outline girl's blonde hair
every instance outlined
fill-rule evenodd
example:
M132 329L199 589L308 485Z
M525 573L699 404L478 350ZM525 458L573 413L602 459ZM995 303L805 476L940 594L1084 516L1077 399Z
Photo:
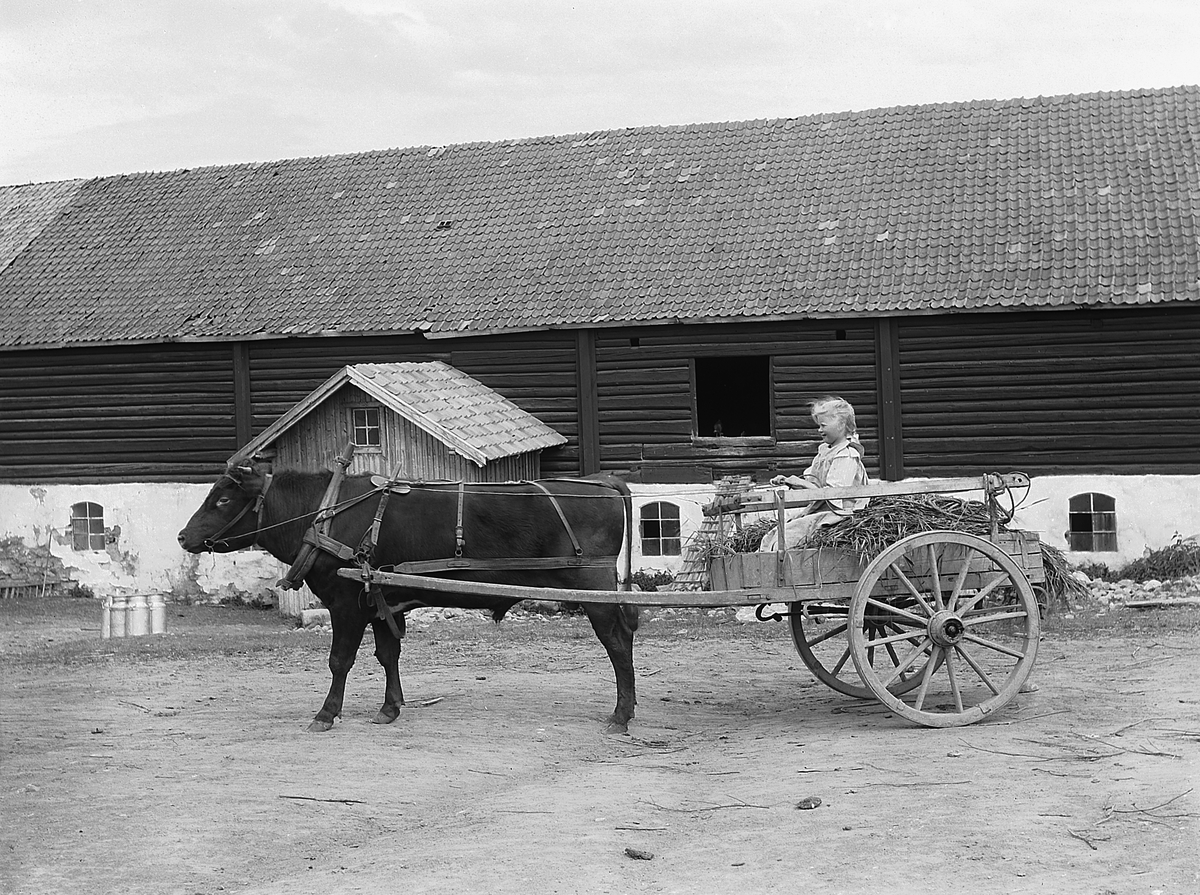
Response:
M812 417L815 421L818 415L831 415L835 417L843 424L847 437L857 434L857 428L854 408L849 402L839 396L825 396L814 401L810 404Z

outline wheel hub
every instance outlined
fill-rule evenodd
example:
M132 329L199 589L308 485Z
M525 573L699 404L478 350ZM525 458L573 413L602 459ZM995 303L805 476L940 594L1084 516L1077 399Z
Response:
M961 618L954 613L947 610L940 610L930 620L928 626L928 634L936 644L942 647L949 647L955 645L963 639L966 628Z

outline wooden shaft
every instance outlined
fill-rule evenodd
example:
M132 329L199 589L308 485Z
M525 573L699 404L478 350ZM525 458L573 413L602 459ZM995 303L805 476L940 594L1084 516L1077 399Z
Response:
M653 592L605 591L498 584L397 573L374 571L365 574L359 568L343 568L338 570L338 575L352 580L377 584L387 587L405 587L436 592L508 598L519 600L532 599L587 603L623 604L667 608L704 608L757 605L765 603L823 599L849 599L853 594L856 583L751 588L720 591L659 591Z

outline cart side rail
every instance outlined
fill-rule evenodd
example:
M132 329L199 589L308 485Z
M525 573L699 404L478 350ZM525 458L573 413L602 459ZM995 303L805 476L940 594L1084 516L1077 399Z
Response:
M988 495L995 495L1013 488L1027 488L1030 483L1029 477L1022 473L988 474L981 476L924 479L899 482L874 482L866 485L788 490L782 504L785 508L802 507L812 502L842 499L871 498L875 497L981 491ZM780 505L761 491L753 491L743 495L736 501L716 501L703 509L704 515L718 515L726 513L762 513L776 511Z

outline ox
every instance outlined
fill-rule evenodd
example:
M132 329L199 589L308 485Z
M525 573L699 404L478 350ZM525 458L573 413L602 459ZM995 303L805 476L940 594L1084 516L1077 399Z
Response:
M616 558L629 535L630 493L623 481L611 476L498 484L389 484L367 476L353 475L331 485L332 471L280 470L272 475L264 463L231 464L178 536L179 544L190 553L233 551L257 546L292 567L289 577L299 575L330 611L333 633L329 659L331 688L308 730L327 731L342 712L345 683L369 622L374 630L375 654L386 676L384 699L374 722L388 724L397 718L404 701L398 664L406 610L422 606L457 607L490 610L497 621L519 600L395 587L383 588L373 600L362 584L338 575L337 569L357 565L368 537L374 568L426 562L431 567L458 554L463 558L510 568L442 570L436 576L493 583L613 591L617 586ZM583 607L615 671L617 699L607 730L623 733L634 713L635 691L632 646L638 619L636 606L584 602ZM305 548L305 540L316 541L314 519L323 517L326 536L321 549ZM359 557L337 556L330 544L355 546ZM556 568L554 557L587 561ZM521 558L537 558L530 568L521 568ZM333 511L321 511L333 496Z

